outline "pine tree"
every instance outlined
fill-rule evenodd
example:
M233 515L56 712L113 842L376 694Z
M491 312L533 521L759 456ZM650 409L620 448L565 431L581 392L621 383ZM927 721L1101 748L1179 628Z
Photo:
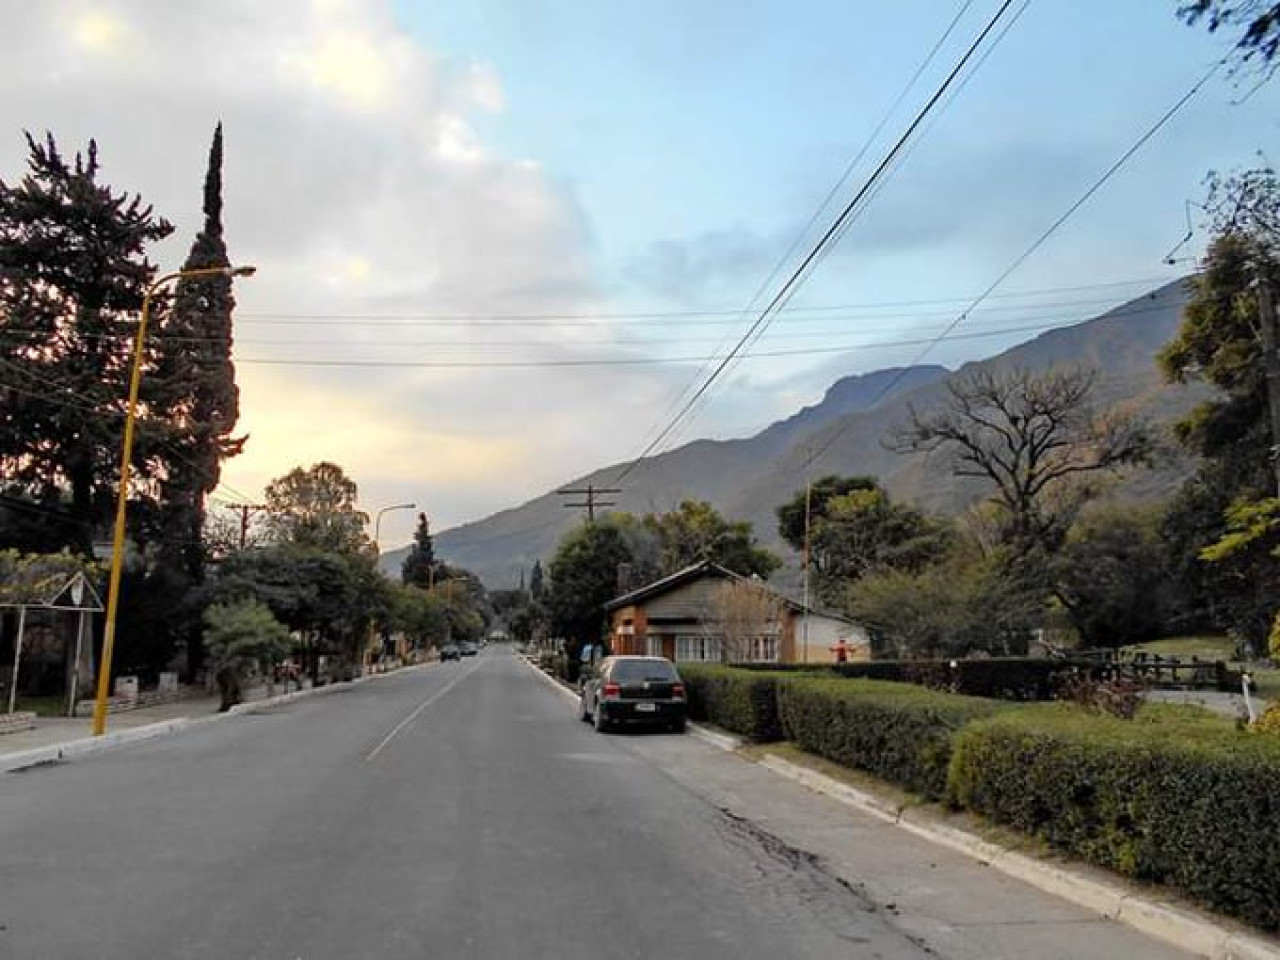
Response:
M403 583L428 589L432 584L432 574L436 564L428 519L425 513L419 513L418 524L414 534L414 542L402 565L401 577Z
M241 452L245 439L232 436L239 412L239 396L231 354L234 301L230 276L218 275L178 280L170 309L157 323L153 338L159 356L157 368L149 381L148 396L167 419L167 443L161 454L166 464L165 477L159 489L159 566L165 569L170 580L191 588L204 580L205 550L203 540L208 495L218 486L223 461ZM203 208L204 222L181 269L185 271L230 267L222 223L222 125L216 125L204 185ZM199 626L193 622L181 631L187 635L189 666L197 670L203 660Z
M537 601L541 600L544 594L545 590L543 569L540 560L536 559L531 572L529 584L529 593L533 600Z
M0 369L6 386L0 393L0 472L9 488L45 505L64 505L75 549L91 555L94 535L109 523L119 475L119 453L132 351L131 339L145 291L156 273L144 254L147 246L168 236L174 229L137 195L130 197L98 182L99 165L96 141L68 164L49 133L42 143L28 134L28 173L17 185L0 181ZM152 418L145 406L140 415L133 464L139 490L162 468L156 456Z

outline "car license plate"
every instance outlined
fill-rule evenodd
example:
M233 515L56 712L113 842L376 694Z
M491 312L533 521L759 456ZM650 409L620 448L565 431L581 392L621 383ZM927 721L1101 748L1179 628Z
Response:
M657 708L657 705L653 703L646 703L642 702L635 705L636 712L656 712Z

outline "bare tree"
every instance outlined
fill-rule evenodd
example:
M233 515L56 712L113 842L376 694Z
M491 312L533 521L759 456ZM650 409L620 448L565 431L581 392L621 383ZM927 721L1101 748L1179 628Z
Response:
M781 600L762 583L752 579L729 579L716 586L710 604L712 619L705 627L720 639L720 658L726 662L740 662L752 659L753 641L762 636L776 635L780 640Z
M1072 369L1034 373L1021 369L1002 371L982 369L947 381L948 401L940 408L923 411L910 406L910 423L893 431L888 440L890 448L902 453L946 451L954 455L953 475L979 478L995 485L993 501L1004 514L1006 543L1054 548L1082 505L1094 492L1087 478L1150 458L1153 443L1146 425L1135 416L1114 410L1098 415L1091 404L1096 372Z

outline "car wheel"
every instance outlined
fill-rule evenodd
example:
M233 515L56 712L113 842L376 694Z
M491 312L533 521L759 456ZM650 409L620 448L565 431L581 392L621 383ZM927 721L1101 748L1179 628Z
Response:
M593 717L593 725L596 732L601 733L608 732L609 724L599 703L597 702Z
M683 734L686 730L686 721L684 718L671 722L670 727L671 731L678 734Z

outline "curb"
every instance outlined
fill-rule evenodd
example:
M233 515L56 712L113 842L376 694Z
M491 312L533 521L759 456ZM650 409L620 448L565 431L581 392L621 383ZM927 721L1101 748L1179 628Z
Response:
M962 830L918 819L913 810L899 811L871 795L812 770L777 757L765 757L757 762L766 768L841 803L935 843L971 857L1003 873L1167 943L1214 960L1280 960L1280 946L1255 935L1226 928L1189 909L1162 902L1117 883L1085 877L1066 868L1044 862L974 836Z
M356 678L347 683L337 683L275 696L236 705L226 712L199 717L176 718L107 733L99 737L90 737L61 742L14 753L0 755L0 774L16 772L36 766L68 760L112 749L116 747L179 733L187 729L311 696L351 689L358 684L422 669L430 664L418 664L391 671Z
M0 774L19 771L39 765L53 763L108 750L115 747L174 734L196 723L191 718L177 718L106 734L100 737L90 737L73 740L0 756Z

